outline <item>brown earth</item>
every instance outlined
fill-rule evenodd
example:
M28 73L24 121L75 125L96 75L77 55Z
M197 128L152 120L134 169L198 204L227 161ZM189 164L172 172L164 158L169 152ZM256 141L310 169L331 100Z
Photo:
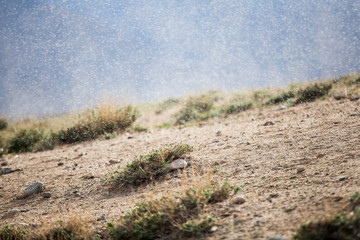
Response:
M2 219L0 226L9 223L24 223L40 225L50 219L63 218L75 212L88 216L99 230L103 229L107 221L114 219L130 210L136 201L142 200L151 195L155 197L172 194L183 187L185 180L175 176L169 177L146 186L114 190L102 181L108 172L116 170L119 164L122 168L133 159L135 155L146 154L164 144L182 142L194 146L195 151L191 154L194 164L205 169L217 169L213 176L222 179L229 179L232 184L238 185L243 184L245 188L237 194L244 196L246 202L241 205L231 205L229 200L213 205L213 209L209 209L209 213L217 219L217 230L203 238L208 239L264 239L271 236L280 235L290 238L302 222L342 210L351 195L360 189L360 116L351 114L360 112L360 101L335 101L325 100L280 110L275 107L247 111L236 116L219 122L209 123L201 127L189 127L181 129L155 129L150 132L125 134L109 140L100 140L69 146L62 146L50 151L5 156L2 162L6 161L9 167L23 170L0 176L0 218L10 209L23 210L12 218ZM43 182L51 197L43 198L40 194L21 200L16 199L16 195L27 186L37 180ZM110 160L120 161L118 164L110 164ZM105 213L105 220L96 220Z

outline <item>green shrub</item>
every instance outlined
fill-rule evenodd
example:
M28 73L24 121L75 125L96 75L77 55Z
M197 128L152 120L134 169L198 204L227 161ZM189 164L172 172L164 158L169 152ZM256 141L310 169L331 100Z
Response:
M213 103L219 99L215 96L211 96L210 94L205 94L198 97L193 97L189 98L184 107L179 112L174 115L175 119L175 125L182 125L192 120L203 120L207 119L211 116L210 112L213 108Z
M147 128L143 127L138 124L136 124L133 129L134 131L139 132L146 132L147 130Z
M210 230L212 225L215 221L215 219L209 216L206 217L198 220L190 220L180 226L180 231L184 233L183 235L187 237L198 236L199 236L209 231Z
M67 130L60 130L57 134L57 138L61 143L70 144L79 142L92 140L103 134L107 133L111 133L115 131L122 131L131 126L136 119L138 115L138 111L130 106L113 112L106 112L106 114L101 112L95 113L87 119L80 122L74 126L66 129Z
M235 195L236 193L238 190L238 189L231 185L230 185L228 181L226 180L222 186L216 188L218 189L205 189L204 191L204 195L208 197L208 202L211 203L215 203L220 202L228 198L234 191Z
M137 186L147 181L150 181L163 174L167 172L168 163L173 161L182 157L194 149L189 145L179 143L181 144L166 145L159 149L154 150L151 154L145 155L136 156L134 160L129 164L121 172L117 171L109 173L110 178L118 184L123 186L126 185L133 185Z
M338 214L328 219L323 219L316 222L309 222L305 224L300 226L293 238L295 240L329 240L327 239L336 240L355 240L359 239L360 233L360 209L357 208L353 211L355 212Z
M223 107L223 109L221 111L222 113L227 115L232 114L236 114L249 109L252 107L252 103L236 103L238 104L233 104Z
M25 240L26 238L26 230L14 225L6 225L0 229L0 239L3 240Z
M7 121L4 117L0 117L0 131L6 129L8 125Z
M321 83L319 84L314 84L310 86L308 86L304 89L299 90L297 93L297 97L295 103L296 104L297 104L314 101L319 98L324 96L328 94L328 93L332 87L332 84L330 83Z
M111 237L116 240L125 239L135 240L142 239L155 239L161 237L171 239L185 239L189 237L199 236L208 232L215 221L212 217L204 215L205 209L209 209L210 200L209 195L213 195L217 191L221 191L222 186L216 184L206 187L207 192L193 188L188 189L185 194L181 194L176 198L170 198L164 197L160 199L143 202L135 204L135 208L119 219L118 223L111 222L107 224ZM229 185L231 189L234 187ZM224 201L226 198L222 198Z
M172 98L168 98L170 99L167 99L159 104L157 109L156 112L160 113L160 112L169 108L179 103L180 101L178 99Z
M11 153L25 152L32 151L36 143L38 143L42 138L42 132L37 129L32 128L30 129L22 129L16 133L16 135L9 140L8 143L8 152Z
M355 209L355 208L360 206L360 194L359 192L355 192L354 195L353 193L349 200L350 202L351 207L354 209Z
M284 92L276 96L274 96L269 99L265 102L265 105L273 105L281 103L287 101L287 100L295 97L295 94L291 91L287 92Z
M182 125L187 122L188 122L196 118L196 114L192 107L186 107L181 110L180 111L179 113L175 114L175 125Z

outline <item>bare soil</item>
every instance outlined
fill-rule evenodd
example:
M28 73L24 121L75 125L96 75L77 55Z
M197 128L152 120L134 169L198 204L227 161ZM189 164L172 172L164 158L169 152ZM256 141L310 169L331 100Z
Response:
M209 122L201 127L189 127L181 129L154 129L149 132L124 134L109 140L99 140L75 145L58 147L51 151L4 156L0 162L7 162L10 168L23 170L0 176L0 218L10 209L18 209L22 211L13 217L0 220L2 225L9 223L23 223L40 225L48 219L63 218L75 212L88 216L96 229L103 230L107 222L124 214L133 207L135 202L143 200L151 195L155 197L172 194L182 188L183 180L173 175L147 185L134 188L113 189L103 181L107 173L125 165L133 160L135 155L146 154L164 144L182 142L194 146L195 151L191 154L193 162L205 169L216 170L214 176L220 179L228 179L232 184L245 186L238 194L244 197L246 201L243 205L231 205L229 200L213 205L213 209L209 209L209 213L217 219L217 230L203 239L265 239L279 234L290 239L301 223L342 210L351 195L360 189L360 116L351 114L360 113L360 101L343 100L339 101L324 100L280 110L277 106L247 111L225 120ZM34 181L41 181L45 186L45 191L51 193L51 198L45 198L38 194L22 200L16 198L20 191ZM105 220L97 219L105 213ZM201 176L201 170L197 174Z

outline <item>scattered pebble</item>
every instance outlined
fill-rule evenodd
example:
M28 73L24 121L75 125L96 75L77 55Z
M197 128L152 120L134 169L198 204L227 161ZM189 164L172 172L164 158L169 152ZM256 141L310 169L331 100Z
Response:
M297 173L301 173L305 171L305 168L304 167L300 167L297 169Z
M178 159L170 163L168 167L169 171L175 170L178 169L182 169L186 167L187 166L187 162L183 159Z
M117 159L111 159L110 161L109 159L109 164L117 164L121 162L121 160Z
M42 192L44 190L44 186L43 183L39 182L40 181L36 181L32 183L20 193L17 197L19 199L23 199L35 194Z
M350 101L356 101L360 99L360 96L357 96L350 98Z
M348 98L346 96L346 95L341 94L339 95L335 95L334 98L336 100L340 100Z
M231 204L241 205L241 204L245 203L245 198L242 196L236 196L231 199Z
M210 230L211 232L215 232L218 228L217 226L213 226Z
M94 175L90 173L90 174L85 175L80 178L84 179L93 179L96 177Z
M11 218L15 216L16 215L21 212L19 209L14 209L7 211L2 217L2 219Z
M264 123L263 126L270 126L275 124L275 123L271 121L268 121Z
M56 165L61 166L65 165L63 164L65 163L60 162Z
M339 181L344 181L346 178L346 176L341 176L340 178L339 176Z
M40 195L44 198L50 198L51 197L51 193L49 192L44 192Z
M8 164L9 163L5 161L1 163L1 166L7 166Z
M297 207L296 206L294 207L286 208L284 211L288 213L294 211Z
M271 237L267 237L266 240L287 240L289 239L283 236L273 236Z
M279 106L278 109L279 111L284 110L287 108L283 105Z
M217 131L216 134L218 136L222 135L221 134L221 131Z
M107 215L104 214L100 215L97 219L97 221L101 221L106 220L106 216Z
M279 195L279 193L271 193L270 196L272 198L277 198Z
M344 198L341 196L337 196L333 199L337 202L338 202L342 200Z
M17 169L5 168L0 168L0 176L3 175L8 174L19 171L23 171L21 169Z

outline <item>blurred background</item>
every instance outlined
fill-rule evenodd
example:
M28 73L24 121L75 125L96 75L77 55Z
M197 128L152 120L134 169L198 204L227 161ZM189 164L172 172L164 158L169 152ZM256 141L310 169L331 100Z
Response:
M294 1L250 0L246 1L230 0L165 0L161 1L93 0L82 1L70 0L0 0L0 114L13 118L59 114L92 106L98 102L107 99L124 103L136 103L152 101L215 89L236 91L248 88L285 85L289 83L335 77L360 70L360 1L351 0L302 0Z

